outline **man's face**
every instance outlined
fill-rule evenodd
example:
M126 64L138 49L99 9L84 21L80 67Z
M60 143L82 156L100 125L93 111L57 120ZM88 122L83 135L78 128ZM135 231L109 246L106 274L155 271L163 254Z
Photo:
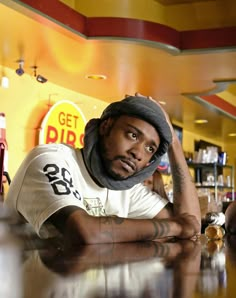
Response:
M148 165L152 157L158 149L160 142L160 138L156 130L152 125L145 121L134 117L123 115L116 119L110 118L106 120L102 123L100 128L101 142L100 148L103 164L110 175L117 179L125 179L133 175L141 170Z

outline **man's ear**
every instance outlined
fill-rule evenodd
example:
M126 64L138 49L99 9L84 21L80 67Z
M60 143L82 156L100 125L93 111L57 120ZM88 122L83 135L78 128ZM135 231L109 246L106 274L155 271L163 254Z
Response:
M99 129L99 133L102 137L103 136L109 133L111 127L112 127L114 120L114 118L109 118L105 120L100 124Z

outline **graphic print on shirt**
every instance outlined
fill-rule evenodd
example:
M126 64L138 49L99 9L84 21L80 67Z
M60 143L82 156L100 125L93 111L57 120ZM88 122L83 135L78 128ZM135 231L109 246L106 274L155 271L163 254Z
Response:
M89 215L94 216L106 216L106 213L103 205L100 199L101 198L95 197L97 198L84 198L83 203L86 208L87 211Z
M79 193L75 188L73 184L73 180L71 175L67 168L57 166L56 164L47 164L43 169L43 171L48 179L51 186L52 186L53 190L56 195L68 195L72 193L74 197L80 200L81 200L81 197Z

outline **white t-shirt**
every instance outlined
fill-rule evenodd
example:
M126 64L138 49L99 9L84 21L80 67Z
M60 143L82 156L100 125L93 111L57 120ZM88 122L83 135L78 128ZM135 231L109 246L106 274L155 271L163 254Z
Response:
M169 202L155 193L151 192L144 186L140 183L128 190L122 191L109 190L109 189L100 187L94 182L86 169L80 149L76 149L64 144L46 144L35 147L28 155L20 167L11 183L6 199L6 203L9 207L14 209L17 213L22 215L24 219L32 225L39 236L43 238L47 238L53 236L47 226L43 224L50 216L60 209L67 206L77 206L85 210L92 216L116 216L126 218L134 218L139 219L152 218Z

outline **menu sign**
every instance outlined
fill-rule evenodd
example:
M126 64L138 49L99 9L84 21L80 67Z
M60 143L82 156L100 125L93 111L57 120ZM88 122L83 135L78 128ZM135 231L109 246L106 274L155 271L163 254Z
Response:
M62 100L53 105L45 116L42 122L40 131L39 136L39 144L60 143L65 143L71 145L71 146L80 148L83 147L84 130L86 122L85 118L83 114L76 104L66 100Z

